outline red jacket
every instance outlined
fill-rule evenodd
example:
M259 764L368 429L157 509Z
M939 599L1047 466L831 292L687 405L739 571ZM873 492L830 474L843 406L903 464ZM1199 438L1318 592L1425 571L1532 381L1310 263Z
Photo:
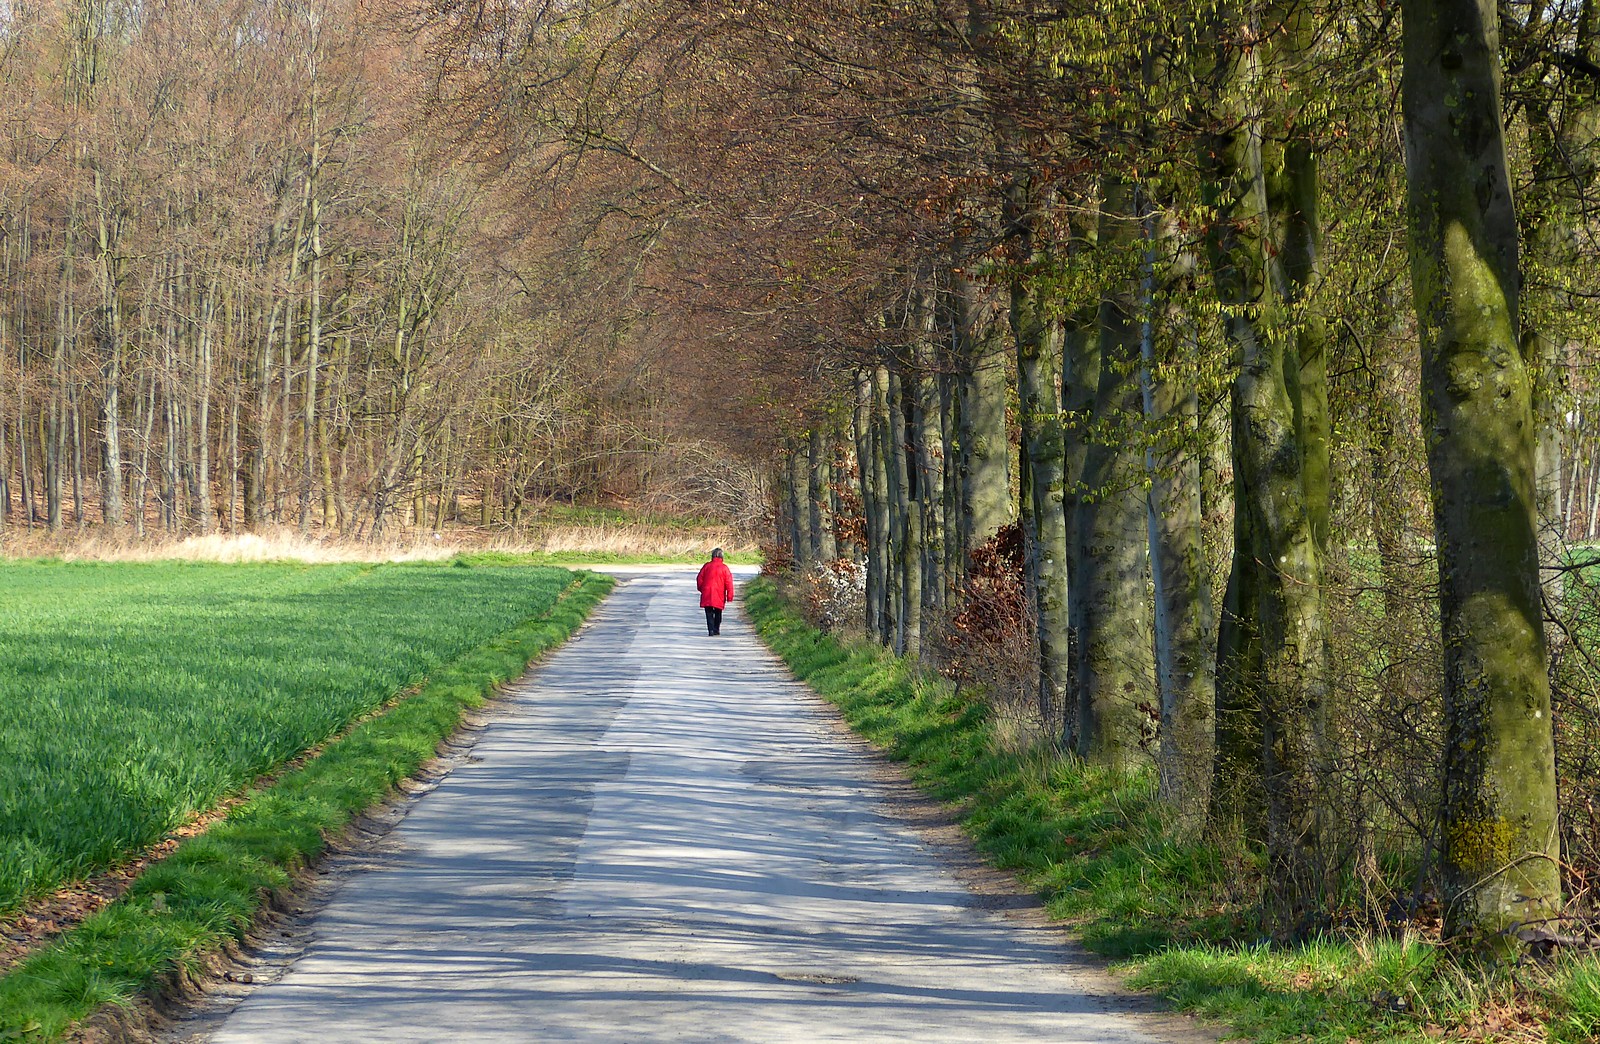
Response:
M731 571L722 559L714 558L701 567L697 579L697 588L701 593L700 606L705 607L724 608L727 602L733 599L734 593Z

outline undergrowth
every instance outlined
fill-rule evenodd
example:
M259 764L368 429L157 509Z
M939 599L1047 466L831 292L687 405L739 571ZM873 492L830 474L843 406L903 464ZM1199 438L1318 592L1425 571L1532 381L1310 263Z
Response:
M1352 932L1287 946L1263 939L1255 904L1262 870L1255 854L1241 845L1211 838L1177 842L1167 832L1151 777L1116 778L1051 750L1013 750L997 742L987 706L868 642L844 642L814 629L786 602L771 579L764 577L748 587L746 606L763 638L799 678L838 706L850 725L905 767L922 788L955 806L978 850L997 866L1015 871L1038 893L1052 915L1069 923L1090 949L1119 962L1132 986L1161 994L1182 1008L1220 1020L1253 1040L1334 1044L1436 1040L1590 1042L1600 1038L1600 964L1590 957L1492 967L1456 960L1445 949L1412 935L1382 937Z

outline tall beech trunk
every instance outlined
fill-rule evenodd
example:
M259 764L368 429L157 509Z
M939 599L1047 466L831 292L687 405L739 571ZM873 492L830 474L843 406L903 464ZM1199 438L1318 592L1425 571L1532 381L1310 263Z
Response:
M884 515L880 510L882 491L872 429L872 372L864 367L857 375L856 397L853 424L866 545L865 611L867 632L875 637L879 636L885 611L885 585L886 581Z
M1050 200L1036 198L1028 181L1020 176L1008 190L1007 218L1025 268L1010 280L1010 323L1017 351L1017 383L1022 436L1021 461L1027 477L1028 496L1023 506L1028 538L1027 581L1034 609L1039 665L1035 697L1040 720L1055 734L1064 731L1070 664L1069 650L1067 530L1063 504L1065 443L1057 391L1063 346L1061 325L1050 318L1051 301L1036 275L1048 262L1047 247L1036 229ZM1087 336L1086 332L1075 328L1068 336Z
M943 606L946 571L944 536L946 532L944 463L945 455L941 393L942 375L938 362L939 347L936 341L936 295L931 275L925 275L917 294L916 307L918 337L913 348L912 372L916 375L914 401L910 402L912 436L917 447L915 485L917 491L921 522L921 601L924 608Z
M962 469L963 530L961 540L964 555L988 541L1014 518L1010 485L1010 453L1005 421L1005 410L1009 387L1004 330L990 293L963 275L954 275L957 346L962 377L959 408Z
M786 456L788 467L787 479L792 527L792 541L796 565L807 571L815 563L816 557L812 536L814 503L811 498L810 487L810 469L807 451L801 446L796 444Z
M309 219L310 291L308 305L306 348L306 377L302 423L302 454L298 528L302 534L308 533L310 528L316 469L315 437L317 432L322 338L322 270L321 203L317 182L320 165L320 143L318 139L317 110L313 93L311 124L313 141L306 192L306 203ZM423 526L424 520L419 509L417 523ZM422 488L419 467L418 490Z
M810 504L810 541L814 560L828 563L837 557L831 499L833 442L831 436L820 423L811 429L808 445L808 484Z
M958 376L952 368L941 373L939 383L940 437L943 450L940 487L942 503L942 553L943 599L947 602L955 597L956 585L961 577L963 556L961 510L962 506L961 477L963 470L960 458Z
M792 484L793 466L786 448L779 459L776 479L777 489L776 538L786 547L793 562L798 566L798 538L796 528L796 511Z
M1181 836L1194 836L1203 828L1209 804L1215 742L1213 717L1215 698L1214 621L1203 539L1201 456L1198 397L1194 387L1163 372L1177 361L1181 348L1199 348L1191 339L1166 331L1157 343L1158 266L1163 266L1172 241L1151 218L1146 220L1147 256L1141 306L1142 392L1150 440L1145 459L1149 485L1147 496L1151 575L1154 597L1154 660L1160 699L1160 744L1157 757L1160 793Z
M1447 937L1477 937L1496 951L1512 950L1516 926L1554 916L1560 905L1555 771L1545 644L1540 611L1532 386L1526 345L1519 336L1518 228L1508 175L1501 116L1497 10L1492 0L1404 0L1402 99L1406 137L1412 280L1420 335L1424 419L1439 558L1445 717L1441 857Z
M1562 510L1563 463L1576 447L1563 447L1564 414L1581 413L1581 404L1572 403L1565 379L1566 340L1574 335L1561 329L1564 317L1584 315L1584 304L1569 291L1571 274L1585 264L1582 245L1595 212L1594 195L1600 176L1600 84L1591 76L1563 76L1560 100L1535 94L1528 102L1528 143L1534 175L1519 212L1525 269L1538 272L1533 294L1523 293L1521 335L1527 343L1523 351L1533 372L1533 407L1538 430L1535 449L1537 505L1544 600L1554 609L1561 604L1565 577L1559 568L1571 527L1572 493L1577 485L1576 468L1569 483L1568 510ZM1587 0L1579 6L1572 59L1593 65L1600 51L1600 4ZM1561 642L1564 633L1557 627L1547 630L1547 643ZM1542 89L1554 93L1556 88L1545 84Z
M1088 444L1093 432L1095 401L1100 383L1101 345L1098 333L1098 308L1090 305L1072 319L1068 330L1092 331L1064 338L1061 383L1064 436L1063 476L1064 480L1063 510L1066 533L1067 572L1071 583L1068 594L1069 653L1071 669L1068 679L1070 688L1063 737L1071 747L1077 748L1083 730L1076 672L1087 604L1075 588L1088 567L1084 559L1093 554L1093 545L1082 529L1086 492L1083 481Z
M893 560L898 576L894 649L899 653L913 659L920 658L922 630L922 517L920 496L916 484L920 449L912 444L916 426L907 422L910 407L917 394L914 376L897 369L889 373L888 408L890 447L890 483L894 507L896 543Z
M1218 17L1215 130L1208 144L1208 196L1217 213L1207 238L1226 334L1238 353L1240 366L1231 390L1235 509L1233 565L1219 643L1217 714L1220 811L1232 814L1242 809L1227 800L1253 797L1246 749L1259 725L1259 760L1269 864L1268 921L1277 934L1297 935L1313 927L1330 879L1326 818L1328 650L1322 599L1322 557L1317 537L1327 518L1314 439L1318 405L1301 394L1316 375L1301 371L1300 344L1284 303L1300 291L1284 253L1315 248L1298 240L1315 232L1291 228L1297 214L1314 223L1316 175L1295 166L1293 146L1276 157L1270 198L1263 155L1261 99L1267 96L1262 64L1276 57L1269 49L1237 46L1241 25L1226 22L1238 12L1224 10ZM1282 37L1284 27L1243 26Z
M1076 642L1077 749L1088 761L1119 771L1133 771L1151 761L1142 747L1147 716L1139 705L1150 700L1154 685L1149 607L1145 595L1148 540L1141 459L1136 440L1129 436L1142 412L1139 378L1140 329L1135 308L1136 288L1132 276L1115 276L1101 302L1098 324L1098 380L1092 414L1103 429L1087 439L1079 482L1071 594ZM1137 247L1139 235L1132 187L1116 176L1105 178L1098 248L1107 253L1112 270L1130 270L1123 263Z
M147 376L145 394L139 398L138 408L142 415L142 425L137 413L134 422L140 426L138 466L134 473L132 504L134 538L142 540L145 535L147 496L149 486L150 462L156 412L157 381L152 373Z
M109 217L101 173L97 168L94 173L97 219L97 248L101 296L99 330L103 395L100 414L103 445L102 488L102 517L107 526L120 527L124 521L120 397L122 350L124 337L119 294L120 266L115 254L117 221Z
M76 388L69 385L68 396L68 408L70 419L70 433L74 511L74 523L81 530L87 522L84 504L84 492L86 483L84 467L84 442L82 414Z
M217 280L214 276L207 285L200 310L200 329L196 332L197 352L195 431L196 446L195 467L196 514L201 534L210 534L214 525L210 431L210 416L213 370L213 347L217 290Z
M43 481L46 503L46 521L50 533L58 532L62 527L62 489L65 431L66 339L72 324L71 307L68 289L71 283L72 261L70 249L63 265L63 273L57 306L57 326L52 357L52 370L46 410L41 415L41 455L44 465Z
M948 531L946 484L944 466L945 459L939 375L935 374L921 383L922 396L917 412L923 454L919 461L920 468L918 482L923 508L924 575L923 602L930 609L942 608L946 604L947 586L949 574L945 535Z
M893 442L889 412L889 373L886 366L879 365L872 371L871 420L874 493L881 543L879 554L884 564L883 614L878 623L877 636L882 645L895 648L899 627L902 591L899 571L900 521L898 513L901 507L896 482Z

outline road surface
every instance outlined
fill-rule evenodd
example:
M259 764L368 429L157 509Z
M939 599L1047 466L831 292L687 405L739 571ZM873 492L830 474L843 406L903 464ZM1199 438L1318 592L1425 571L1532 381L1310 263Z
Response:
M1047 928L1018 922L967 891L941 857L886 805L875 755L842 735L831 711L785 673L734 607L718 637L706 636L690 573L664 572L626 578L576 638L523 679L459 766L413 805L366 868L343 877L291 956L262 972L234 1009L184 1038L223 1044L464 1041L1034 1041L1134 1043L1210 1039L1116 990Z

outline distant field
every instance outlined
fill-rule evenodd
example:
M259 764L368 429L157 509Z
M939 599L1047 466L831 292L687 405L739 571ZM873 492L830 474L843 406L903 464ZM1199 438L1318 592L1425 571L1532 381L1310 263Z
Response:
M572 577L565 569L431 564L369 565L0 562L0 915L28 898L143 848L239 786L317 744L439 666L551 607Z

